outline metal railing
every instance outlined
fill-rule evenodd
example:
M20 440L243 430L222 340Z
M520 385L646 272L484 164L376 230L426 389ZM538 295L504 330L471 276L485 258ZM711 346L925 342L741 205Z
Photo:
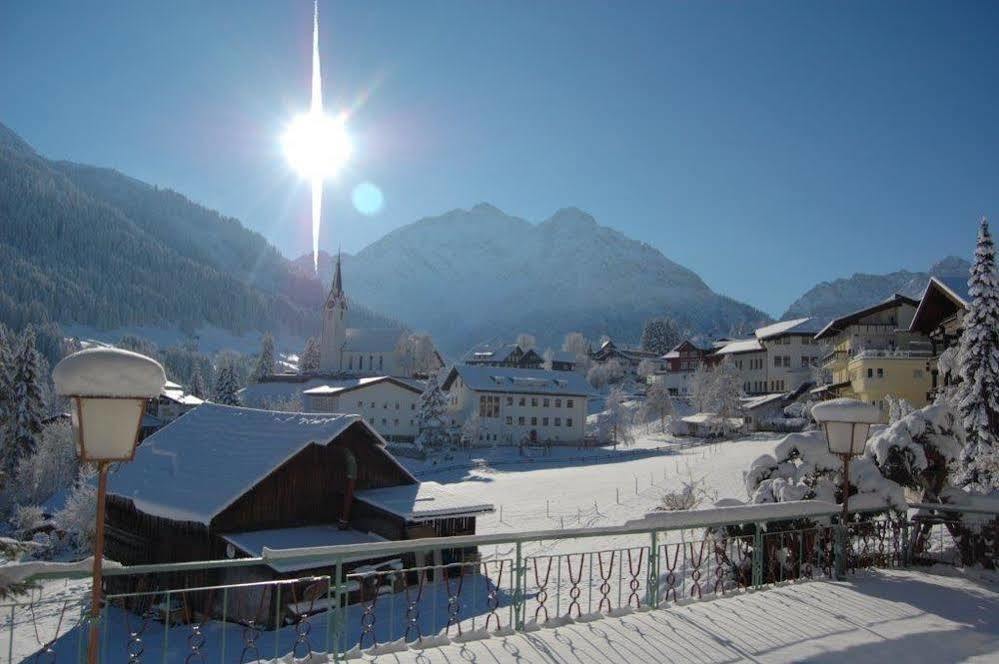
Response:
M915 505L908 516L878 508L855 512L854 521L845 529L834 521L841 507L830 503L807 501L684 512L655 513L621 526L452 537L285 550L264 549L262 557L106 569L106 604L100 619L100 654L105 662L243 662L323 652L336 662L364 653L376 654L526 631L753 590L791 581L830 578L870 567L901 567L914 564L999 565L996 511L951 506ZM82 661L87 648L89 583L81 575L49 575L32 595L0 604L0 658L51 662ZM260 578L282 569L303 570L283 578ZM187 583L217 575L219 583Z
M872 359L927 359L932 357L932 352L928 350L915 350L911 349L907 350L889 349L868 349L857 352L851 358L855 360Z

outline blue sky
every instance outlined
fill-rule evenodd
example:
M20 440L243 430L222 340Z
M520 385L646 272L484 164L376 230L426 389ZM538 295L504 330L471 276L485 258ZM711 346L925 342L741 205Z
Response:
M970 256L978 217L999 211L999 4L962 2L336 2L320 0L322 49L327 108L351 107L355 154L347 170L328 186L322 246L356 251L398 225L483 201L538 222L561 207L576 206L698 272L714 289L777 314L814 282L858 272L922 269L947 254ZM310 251L308 190L285 166L277 141L288 118L309 105L311 2L98 2L11 2L0 5L0 119L48 156L113 167L239 218L293 257ZM380 213L366 217L352 208L350 191L361 182L374 183L385 195Z

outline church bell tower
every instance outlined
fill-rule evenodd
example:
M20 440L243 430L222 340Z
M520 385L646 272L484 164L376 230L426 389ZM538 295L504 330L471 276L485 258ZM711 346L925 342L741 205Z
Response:
M339 372L343 370L343 360L342 353L346 340L348 302L342 286L341 257L338 251L332 284L323 309L323 318L322 337L320 347L320 370L328 372Z

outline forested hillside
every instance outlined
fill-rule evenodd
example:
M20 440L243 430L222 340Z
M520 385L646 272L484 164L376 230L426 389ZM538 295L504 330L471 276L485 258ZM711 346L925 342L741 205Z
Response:
M262 236L247 230L239 222L197 205L175 192L159 189L107 169L46 160L6 127L0 126L0 320L17 330L29 323L42 327L52 322L81 324L107 330L134 325L179 327L192 332L207 325L239 333L256 330L302 337L318 333L318 313L325 288L319 281L282 257ZM355 306L355 324L392 324Z

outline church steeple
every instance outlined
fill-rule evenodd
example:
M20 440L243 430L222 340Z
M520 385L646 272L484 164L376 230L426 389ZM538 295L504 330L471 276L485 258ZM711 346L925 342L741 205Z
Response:
M341 261L341 255L339 249L338 251L333 278L330 291L326 303L326 308L333 308L339 306L344 309L348 308L346 295L343 290L342 282Z

